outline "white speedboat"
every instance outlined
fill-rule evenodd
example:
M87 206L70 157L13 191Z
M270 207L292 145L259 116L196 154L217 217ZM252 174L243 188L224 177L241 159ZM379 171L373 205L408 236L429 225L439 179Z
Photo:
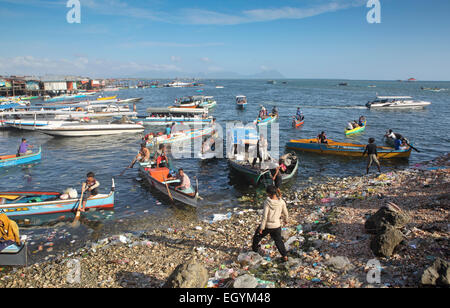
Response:
M53 136L77 137L90 136L94 136L111 135L127 133L138 133L142 132L146 129L141 125L133 123L118 123L114 122L108 123L78 123L64 122L56 124L38 128L36 130L42 133Z
M430 102L413 100L413 98L409 96L377 96L376 99L366 104L366 107L370 109L374 108L387 109L404 109L419 108L423 108L431 104Z

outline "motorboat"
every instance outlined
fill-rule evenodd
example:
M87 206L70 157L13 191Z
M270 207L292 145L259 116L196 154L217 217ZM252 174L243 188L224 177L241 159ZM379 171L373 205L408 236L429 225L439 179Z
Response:
M431 104L430 102L417 100L413 100L413 98L409 96L377 96L376 100L371 101L366 104L366 107L370 109L374 108L387 109L398 109L419 108L423 108Z

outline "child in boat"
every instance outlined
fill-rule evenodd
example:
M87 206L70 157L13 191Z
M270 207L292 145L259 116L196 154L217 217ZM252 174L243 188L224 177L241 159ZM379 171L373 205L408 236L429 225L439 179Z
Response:
M348 122L347 126L347 130L352 130L353 128L353 126L351 122Z
M83 194L82 203L82 207L79 211L84 212L85 210L87 201L90 197L95 196L98 194L98 188L101 184L95 179L95 175L92 171L87 174L87 178L85 182L83 182L82 187L82 196Z
M252 242L252 250L257 253L260 248L259 242L267 235L270 234L271 238L273 239L278 250L282 256L284 261L288 261L287 253L281 234L281 216L284 216L286 224L289 216L285 202L277 196L277 191L275 186L269 185L266 190L268 197L264 204L264 209L261 223L256 230Z
M28 144L26 138L22 138L22 141L19 147L18 152L18 156L22 156L31 154L33 152L29 149L33 148L33 146Z
M166 154L166 149L164 144L160 144L159 148L157 151L155 156L156 158L155 162L157 166L158 169L162 163L167 164L168 160Z
M16 223L8 218L6 214L0 214L0 251L9 246L13 244L20 246L21 244L19 232L19 229Z

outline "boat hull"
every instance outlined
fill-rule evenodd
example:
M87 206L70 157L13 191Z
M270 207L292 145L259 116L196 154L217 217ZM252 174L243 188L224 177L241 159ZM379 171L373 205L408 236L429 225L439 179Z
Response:
M0 205L0 212L5 214L12 219L23 219L26 217L37 215L46 215L67 213L71 212L75 213L79 205L79 199L70 199L68 200L59 200L43 202L8 204ZM87 200L86 207L87 210L92 209L112 209L114 206L114 191L111 191L108 195L100 194L92 198ZM12 192L4 193L0 192L0 195L17 195L21 194L41 196L47 194L58 198L59 193L37 192Z
M150 142L146 144L149 146L154 146L157 144L170 144L182 142L195 139L201 138L205 136L208 136L212 134L214 129L211 127L206 127L208 128L200 129L195 129L187 131L185 131L177 135L176 133L169 138L167 138L167 135L161 136L155 138Z
M260 126L267 125L277 120L278 118L278 116L274 115L270 115L270 116L266 118L263 120L255 120L254 123L255 125Z
M31 153L33 154L17 157L14 155L4 156L0 156L0 168L3 167L15 166L18 165L31 163L37 161L41 159L41 148L38 149L40 150L36 153Z
M362 158L365 147L364 145L358 145L354 144L346 143L335 142L331 140L328 140L329 144L319 144L316 139L302 139L300 140L292 140L287 143L286 147L294 150L314 153L318 154L322 154L337 155L351 157L358 157ZM388 147L377 147L378 157L383 159L404 158L409 158L412 149L404 150L396 150L392 148Z
M188 195L176 190L172 186L168 186L164 183L159 181L151 176L148 169L148 165L140 164L139 167L140 172L144 177L147 183L153 188L157 190L163 194L169 197L167 189L169 188L172 198L177 201L181 203L189 205L197 208L198 202L198 192L195 193L195 196Z
M358 127L351 130L346 130L345 133L347 135L349 135L362 132L366 130L365 129L367 124L365 121L364 124L362 127Z
M104 127L95 125L85 125L69 126L65 127L63 126L54 128L50 127L42 128L37 128L36 130L42 133L53 136L72 137L95 136L112 135L128 133L139 133L144 131L146 129L142 126L138 125L122 125L118 124L117 126L108 127Z

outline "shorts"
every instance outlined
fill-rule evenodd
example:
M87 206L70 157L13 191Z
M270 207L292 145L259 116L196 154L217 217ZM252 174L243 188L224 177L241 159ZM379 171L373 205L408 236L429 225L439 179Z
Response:
M98 193L98 192L97 188L96 188L91 191L86 190L83 196L83 199L81 200L86 201L92 196L96 196Z
M369 158L367 168L371 168L369 167L371 166L374 161L376 165L380 166L379 162L377 158L377 155L375 154L369 154L368 156Z

